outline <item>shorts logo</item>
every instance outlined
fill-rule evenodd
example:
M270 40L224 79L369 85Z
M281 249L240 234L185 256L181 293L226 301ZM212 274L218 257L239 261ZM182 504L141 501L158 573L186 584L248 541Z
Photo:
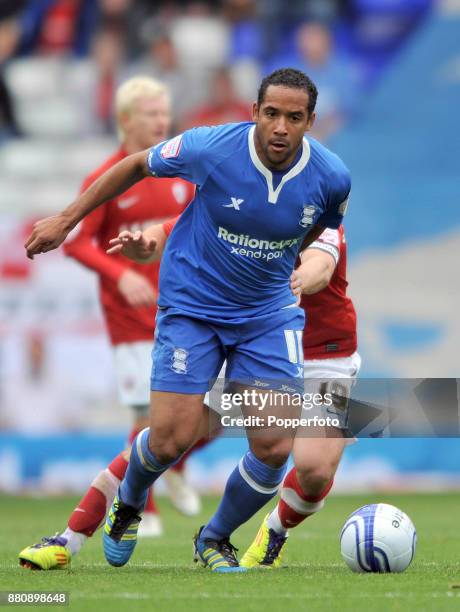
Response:
M282 384L279 391L292 393L296 391L296 389L289 386L290 385Z
M315 214L317 208L313 205L306 205L303 207L301 219L299 222L300 226L305 228L313 224L313 218Z
M182 134L170 140L165 143L161 149L160 154L165 159L170 158L174 158L178 156L181 148L182 140Z
M173 371L179 374L186 374L188 365L187 362L188 356L188 352L187 350L180 348L175 349L173 354L171 367Z
M255 379L253 384L254 384L255 387L263 388L271 386L270 385L270 383L268 383Z

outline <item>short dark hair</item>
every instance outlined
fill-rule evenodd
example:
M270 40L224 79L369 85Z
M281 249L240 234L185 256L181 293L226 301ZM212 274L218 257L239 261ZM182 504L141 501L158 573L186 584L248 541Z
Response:
M304 91L308 94L308 103L307 108L309 116L313 113L315 108L318 94L317 87L313 82L306 74L299 70L291 68L283 68L275 71L270 74L263 79L260 85L258 92L257 104L260 107L263 102L267 88L271 85L276 86L281 86L289 88L300 89Z

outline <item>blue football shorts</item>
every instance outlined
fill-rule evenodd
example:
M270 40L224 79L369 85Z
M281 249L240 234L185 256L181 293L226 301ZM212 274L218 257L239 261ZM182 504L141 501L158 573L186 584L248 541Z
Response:
M303 391L303 358L302 337L305 320L304 310L296 306L282 309L276 312L234 321L205 321L168 309L159 309L157 315L155 341L152 353L151 390L191 394L206 393L218 375L226 359L226 380L248 386L274 388L298 393Z

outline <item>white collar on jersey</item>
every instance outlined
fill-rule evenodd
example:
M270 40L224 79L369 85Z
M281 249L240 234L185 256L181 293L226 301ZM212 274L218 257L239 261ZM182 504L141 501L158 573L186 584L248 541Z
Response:
M303 137L302 146L302 154L299 160L282 178L276 189L273 188L273 177L272 173L261 161L257 154L254 141L255 131L255 126L252 126L248 133L248 145L251 159L254 165L266 179L268 188L268 203L276 204L282 188L285 183L299 174L306 166L310 158L310 146L307 140Z

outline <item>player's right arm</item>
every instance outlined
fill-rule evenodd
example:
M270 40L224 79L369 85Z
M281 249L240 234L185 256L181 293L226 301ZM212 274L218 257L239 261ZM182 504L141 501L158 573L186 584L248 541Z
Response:
M111 200L126 191L133 185L147 176L152 176L148 164L148 157L150 149L128 156L113 166L103 174L71 204L59 214L38 221L34 226L33 232L26 241L25 246L29 258L33 259L34 255L55 249L63 242L70 231L89 213L105 202Z
M155 303L156 297L154 288L146 277L131 269L128 262L108 256L99 244L100 231L107 219L108 210L112 204L109 202L99 207L86 216L68 238L64 244L64 252L68 255L95 272L102 278L108 279L115 284L120 294L128 304L134 307L149 306ZM84 181L81 189L82 193L91 185L94 180L93 174Z
M209 155L209 149L213 142L219 142L219 128L202 127L190 130L150 149L128 156L113 166L97 180L67 208L57 215L42 220L36 223L32 233L25 243L28 258L33 259L34 255L55 249L63 242L69 232L89 213L105 202L116 197L147 176L166 177L180 177L196 185L202 185L216 161L216 155ZM203 151L208 152L206 156L201 155Z

